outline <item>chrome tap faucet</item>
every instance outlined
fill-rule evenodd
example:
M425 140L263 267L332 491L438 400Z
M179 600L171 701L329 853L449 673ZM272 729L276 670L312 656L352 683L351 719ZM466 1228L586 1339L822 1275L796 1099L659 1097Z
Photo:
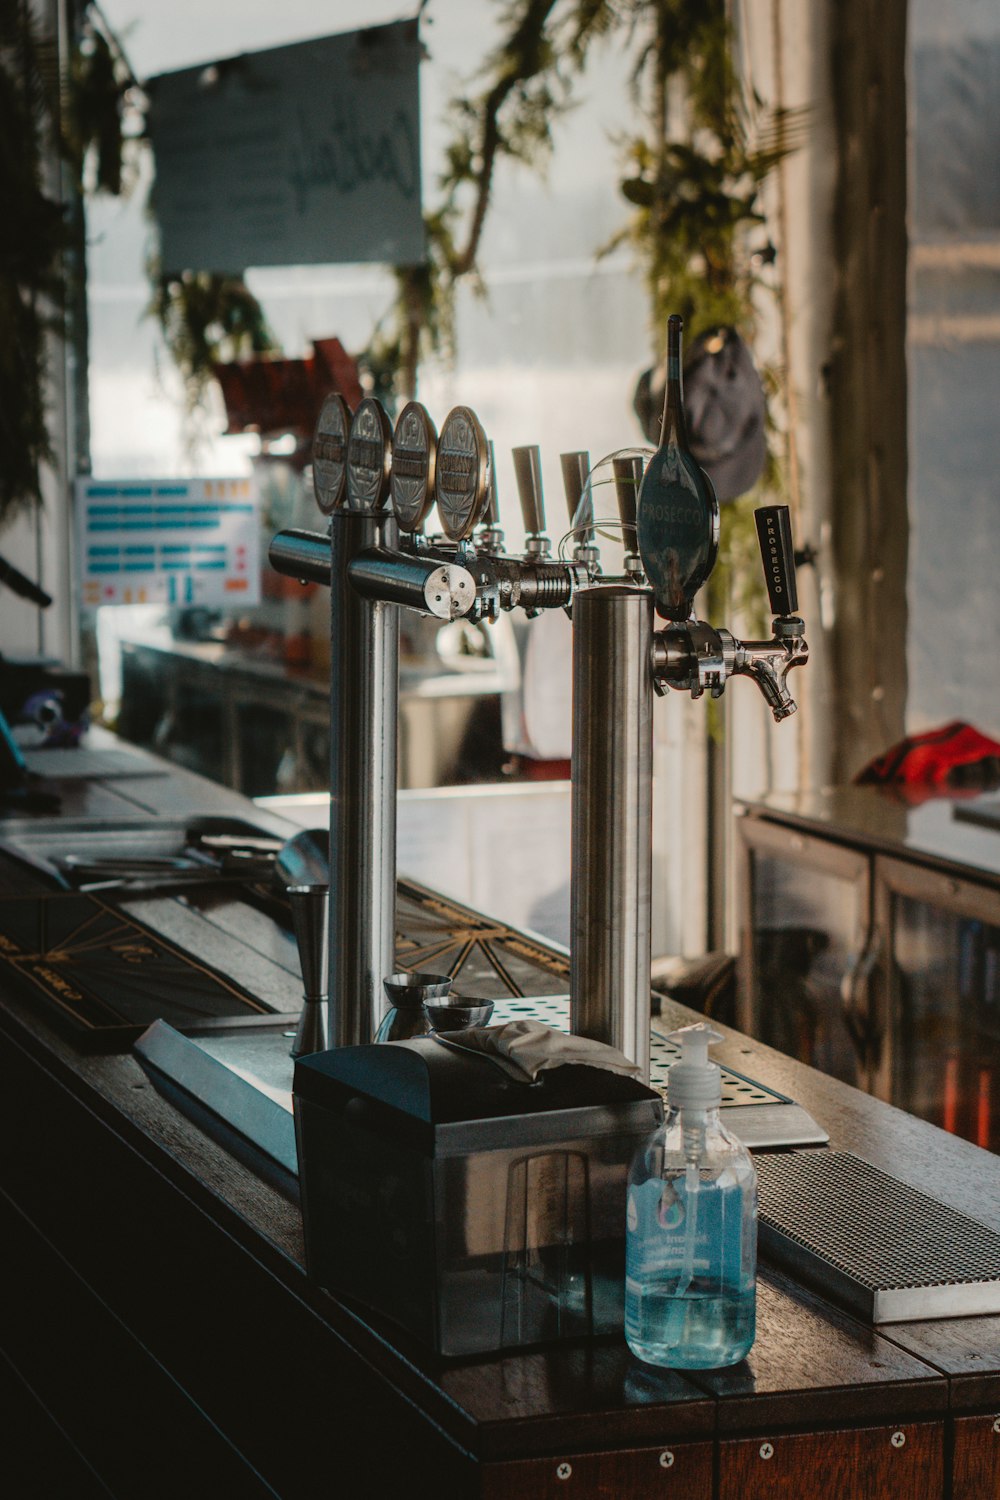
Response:
M788 672L808 661L808 647L803 634L805 625L798 613L794 555L788 509L782 505L759 508L755 515L772 615L772 639L765 641L741 641L724 628L711 626L692 617L653 634L653 675L655 691L663 693L668 686L689 691L694 698L708 691L713 698L721 695L728 679L735 675L749 675L757 684L778 723L797 709L787 687Z

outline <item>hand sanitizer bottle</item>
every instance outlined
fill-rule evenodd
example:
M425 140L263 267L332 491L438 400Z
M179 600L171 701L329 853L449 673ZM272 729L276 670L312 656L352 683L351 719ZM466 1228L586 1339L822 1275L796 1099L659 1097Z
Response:
M666 1119L635 1156L628 1181L626 1240L625 1336L633 1353L646 1363L680 1369L714 1368L734 1364L746 1356L755 1338L755 1304L757 1201L755 1172L748 1150L720 1123L721 1071L708 1057L708 1045L723 1038L703 1021L678 1030L670 1036L681 1047L681 1056L668 1073Z

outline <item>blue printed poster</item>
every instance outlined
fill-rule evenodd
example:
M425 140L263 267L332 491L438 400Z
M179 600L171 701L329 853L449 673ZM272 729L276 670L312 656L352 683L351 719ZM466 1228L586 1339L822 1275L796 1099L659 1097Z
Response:
M81 603L86 610L108 605L162 604L175 605L246 606L260 602L260 523L254 478L213 478L188 480L76 481Z

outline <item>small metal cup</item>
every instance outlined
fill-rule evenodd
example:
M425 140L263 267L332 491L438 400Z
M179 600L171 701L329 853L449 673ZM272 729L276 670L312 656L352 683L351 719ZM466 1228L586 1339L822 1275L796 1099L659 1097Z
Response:
M383 979L383 986L390 1003L390 1008L383 1017L374 1036L375 1043L406 1040L426 1034L432 1030L427 1010L427 1002L443 1002L449 996L452 981L449 976L420 971L400 971Z
M494 1009L494 1001L456 995L447 1000L438 1002L425 1002L425 1009L433 1032L447 1032L488 1025Z
M383 979L383 986L390 1003L395 1007L425 1004L428 1000L439 1001L450 994L452 981L450 976L416 970L402 970Z

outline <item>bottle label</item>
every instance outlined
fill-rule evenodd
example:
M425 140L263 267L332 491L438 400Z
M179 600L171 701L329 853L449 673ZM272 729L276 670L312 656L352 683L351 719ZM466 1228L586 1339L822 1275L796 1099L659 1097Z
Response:
M697 1192L689 1195L683 1176L664 1179L652 1179L630 1188L627 1203L627 1273L633 1279L659 1274L669 1278L692 1273L701 1280L718 1281L734 1286L754 1277L753 1182L724 1184L702 1177Z

